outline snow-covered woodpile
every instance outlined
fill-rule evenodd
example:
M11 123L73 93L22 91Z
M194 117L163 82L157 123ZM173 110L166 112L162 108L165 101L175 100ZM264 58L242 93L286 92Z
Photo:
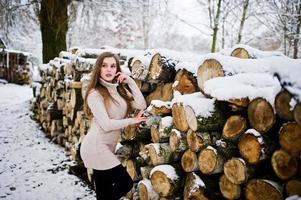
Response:
M135 192L127 195L132 199L262 199L282 199L294 195L301 195L301 168L300 164L301 146L301 78L301 60L290 59L277 52L264 52L244 45L240 45L228 50L213 54L199 55L163 50L132 51L121 49L78 50L73 52L62 52L59 57L50 62L43 72L43 83L39 95L33 105L37 107L35 115L51 138L64 146L74 160L80 163L79 146L89 127L89 122L85 117L82 110L83 103L82 96L89 80L89 74L97 56L104 51L113 51L121 56L123 69L133 77L144 95L149 106L144 114L149 116L149 120L139 125L133 125L125 128L121 136L115 152L127 169L133 180L137 183Z

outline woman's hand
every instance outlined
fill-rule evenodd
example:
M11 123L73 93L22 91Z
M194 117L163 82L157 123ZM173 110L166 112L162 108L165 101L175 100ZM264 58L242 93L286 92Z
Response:
M148 119L148 117L143 116L144 110L140 110L138 114L137 114L135 118L134 116L134 122L135 124L149 120Z
M119 73L115 73L117 74L115 75L117 83L121 83L125 81L128 77L127 75L120 72L117 72Z

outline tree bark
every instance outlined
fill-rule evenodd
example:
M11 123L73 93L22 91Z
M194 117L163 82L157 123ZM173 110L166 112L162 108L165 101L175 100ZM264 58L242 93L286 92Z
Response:
M66 35L68 28L68 16L67 12L68 2L67 0L59 1L61 0L41 0L41 9L39 15L42 36L43 50L43 63L48 63L52 59L58 55L61 50L66 50Z

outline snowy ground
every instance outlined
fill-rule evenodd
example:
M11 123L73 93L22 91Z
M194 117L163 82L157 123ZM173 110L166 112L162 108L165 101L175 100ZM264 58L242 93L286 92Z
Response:
M30 118L29 104L32 97L32 89L28 86L21 86L13 84L5 84L5 81L0 80L0 172L0 199L31 200L37 199L56 200L95 199L95 193L89 189L87 185L76 176L68 174L65 167L72 163L65 154L63 148L49 141L40 129L38 124Z

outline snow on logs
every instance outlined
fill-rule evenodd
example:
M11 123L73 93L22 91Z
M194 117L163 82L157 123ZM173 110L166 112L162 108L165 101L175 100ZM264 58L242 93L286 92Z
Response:
M123 69L133 77L147 100L148 107L146 113L150 117L147 122L126 127L123 131L115 152L136 184L136 194L128 194L128 198L156 199L280 199L300 193L301 118L300 89L300 60L292 60L276 52L264 52L241 45L234 48L228 53L209 54L204 56L187 55L165 50L129 51L111 48L122 57ZM98 54L110 48L98 50L78 50L76 54L64 53L49 63L43 74L43 84L36 102L36 117L41 123L43 128L54 140L65 146L71 158L81 163L78 150L79 146L89 127L89 120L85 118L81 107L89 80L89 73ZM284 186L286 190L282 191L279 186Z

